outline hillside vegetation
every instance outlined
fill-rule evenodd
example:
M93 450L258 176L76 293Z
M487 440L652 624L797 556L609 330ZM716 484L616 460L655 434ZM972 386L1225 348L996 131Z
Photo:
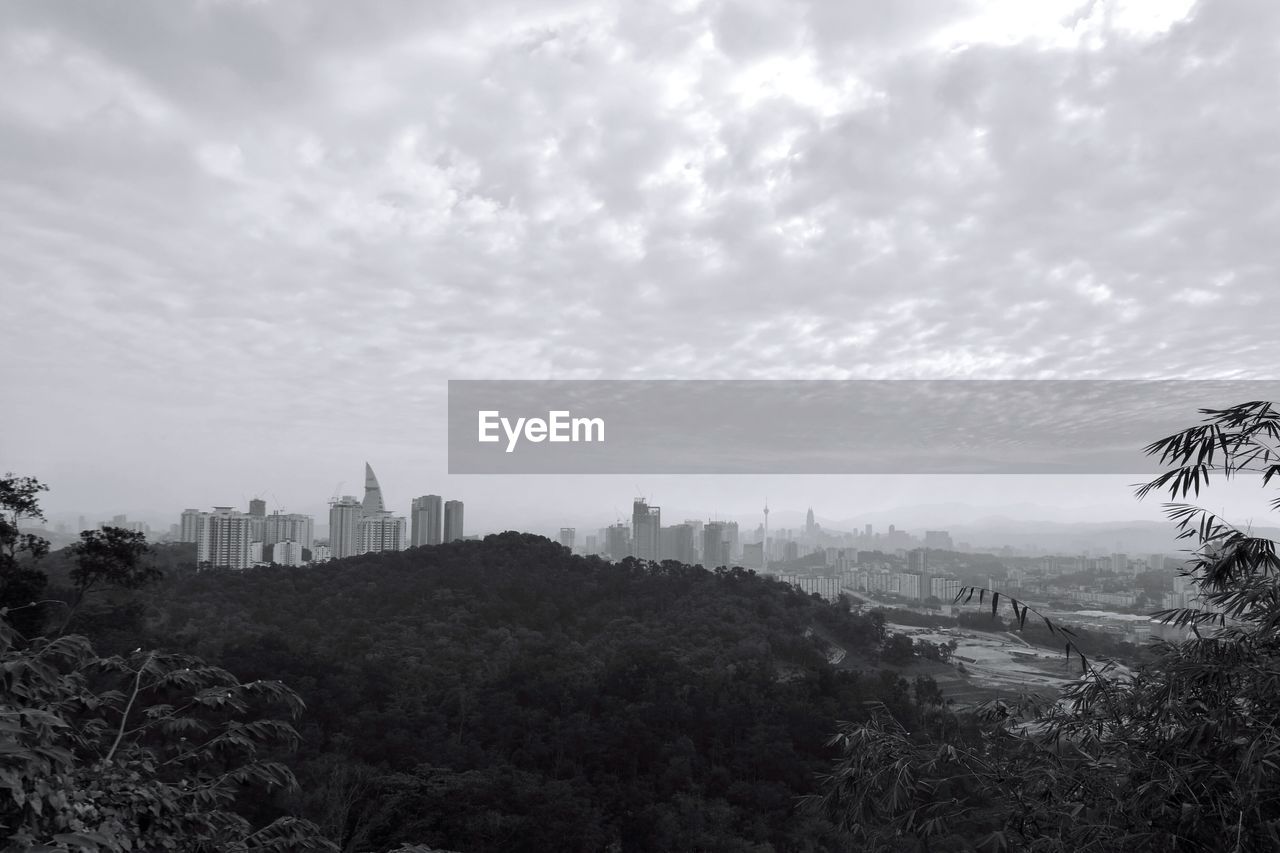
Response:
M745 571L579 558L542 537L507 532L487 539L355 558L314 567L201 573L171 568L163 582L120 600L109 618L87 614L82 626L106 651L168 647L215 662L245 680L279 678L307 702L296 759L302 793L256 806L260 821L282 807L313 819L347 850L381 850L407 839L466 851L569 850L844 850L845 835L824 819L796 808L836 755L827 743L838 721L867 718L868 701L882 703L908 725L916 718L911 687L902 678L873 671L884 624ZM832 668L822 635L863 654L868 674Z

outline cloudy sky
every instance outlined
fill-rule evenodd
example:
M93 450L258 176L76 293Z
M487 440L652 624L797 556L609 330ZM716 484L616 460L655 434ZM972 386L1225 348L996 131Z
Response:
M466 496L470 527L514 525L525 508L626 504L637 487L698 511L753 506L773 482L660 482L445 477L445 380L455 378L1276 378L1280 212L1280 5L1268 0L1039 0L829 0L353 3L300 0L156 0L111 4L13 0L0 7L0 376L7 404L0 435L0 467L45 479L52 511L173 512L265 494L287 509L320 511L340 480L355 492L368 458L394 505L427 491ZM977 487L995 505L1032 501L1110 508L1130 502L1123 487L1095 496L1081 482ZM829 478L787 499L847 501L827 514L844 518L886 499L884 486ZM951 480L892 497L917 504L962 488Z

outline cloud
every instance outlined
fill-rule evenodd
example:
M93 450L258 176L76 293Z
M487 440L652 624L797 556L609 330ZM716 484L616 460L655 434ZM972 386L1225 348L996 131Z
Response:
M7 3L0 42L0 265L4 272L3 384L28 407L0 450L33 470L54 470L86 495L95 492L73 463L98 446L127 459L212 442L250 448L218 474L188 475L175 493L206 475L228 484L273 461L285 441L292 466L381 444L419 471L440 471L446 378L1266 377L1280 345L1261 318L1280 314L1276 289L1277 171L1277 8L1260 0L1225 0L1162 13L1150 4L1060 3L1039 14L960 3L559 2L390 4L151 1L119 6Z

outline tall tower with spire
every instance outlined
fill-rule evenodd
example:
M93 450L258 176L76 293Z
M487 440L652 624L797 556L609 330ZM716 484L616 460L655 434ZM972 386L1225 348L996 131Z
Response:
M385 508L380 485L370 465L366 461L365 491L362 506L362 514L367 516L384 512Z

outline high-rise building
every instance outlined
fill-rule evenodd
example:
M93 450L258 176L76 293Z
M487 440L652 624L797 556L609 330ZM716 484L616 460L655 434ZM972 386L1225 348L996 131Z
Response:
M264 545L266 541L266 501L257 498L249 500L249 509L248 516L250 520L252 541ZM260 562L260 558L254 562Z
M462 501L456 500L451 500L444 503L443 512L443 538L446 543L464 539L464 505Z
M806 517L806 534L811 537L816 533L816 524L813 510L811 507L807 510Z
M805 594L816 594L830 602L837 601L841 592L840 578L833 576L824 576L820 577L813 576L809 577L798 577L792 582Z
M762 571L768 572L769 568L770 552L772 545L769 535L768 523L769 509L766 497L763 509L763 526L761 538L762 548Z
M572 553L575 543L576 529L571 527L562 527L559 531L559 544L567 548Z
M930 592L932 596L947 604L952 603L957 596L962 585L958 579L945 577L932 577L930 583Z
M389 512L383 511L364 515L357 522L356 543L356 554L362 554L404 550L406 543L406 520L402 517L398 517Z
M363 515L372 515L385 511L385 507L382 492L378 481L370 465L366 461L365 490L362 505Z
M272 563L287 566L303 566L302 547L299 543L289 540L282 540L270 545L271 552L270 557Z
M741 545L739 529L739 524L735 521L724 522L725 538L728 544L728 556L729 564L738 561L741 555Z
M358 524L362 515L362 503L353 496L344 496L340 499L331 501L329 517L329 546L333 560L354 556L359 553L357 540Z
M187 543L198 543L200 539L200 531L202 512L196 509L185 509L182 513L180 519L179 541Z
M924 536L924 547L949 551L955 551L954 546L950 535L948 531L926 530Z
M660 559L665 560L670 559L689 565L697 564L698 558L694 535L694 527L687 523L683 523L666 527L662 527L660 531Z
M230 507L215 507L211 513L201 513L199 538L197 544L197 562L200 566L214 568L246 569L252 565L252 545L250 517Z
M267 547L279 542L292 541L296 543L302 548L311 549L314 543L314 520L310 515L291 513L287 514L276 511L263 519L264 535L262 540Z
M701 554L702 541L704 521L700 519L685 519L682 523L690 528L693 542L694 553L692 559L688 561L691 565L699 562Z
M606 528L606 555L610 560L619 561L630 555L632 551L630 528L627 524L620 522Z
M708 522L703 529L703 553L702 564L707 570L729 565L731 561L729 555L729 543L724 523L718 522Z
M411 546L437 545L442 542L443 530L443 503L440 495L427 495L413 499L411 506L411 533L410 542Z
M900 595L909 599L917 600L928 596L922 596L922 575L914 572L902 572L898 574L898 591Z
M660 507L650 507L643 498L636 498L633 504L633 515L632 519L634 555L640 560L656 561L660 559L660 538L661 516Z
M923 573L927 570L928 562L927 551L922 548L912 549L908 554L908 571L916 573Z

